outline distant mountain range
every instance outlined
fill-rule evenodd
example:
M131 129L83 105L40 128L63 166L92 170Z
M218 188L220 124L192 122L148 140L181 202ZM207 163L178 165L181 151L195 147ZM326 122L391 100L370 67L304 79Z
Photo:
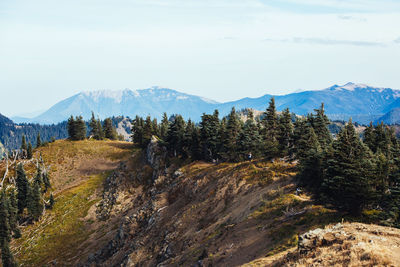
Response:
M85 119L89 119L92 111L101 118L122 115L132 117L137 115L144 116L150 115L160 119L164 111L169 115L178 113L195 121L199 121L203 113L211 113L214 109L218 109L221 115L226 115L234 105L237 110L245 108L252 108L258 110L265 110L272 95L267 94L257 98L244 98L236 101L221 103L208 99L179 92L171 89L154 87L148 89L138 90L106 91L83 92L75 95L56 104L40 115L31 119L16 117L12 118L16 123L27 122L46 124L58 123L65 120L71 115L82 115ZM298 92L285 95L274 96L278 111L287 108L299 115L305 115L320 106L322 102L325 104L326 112L332 120L348 120L351 116L355 122L366 124L372 121L381 121L395 123L400 123L400 112L394 109L400 108L400 91L389 88L379 88L361 84L348 83L342 86L335 85L323 90Z

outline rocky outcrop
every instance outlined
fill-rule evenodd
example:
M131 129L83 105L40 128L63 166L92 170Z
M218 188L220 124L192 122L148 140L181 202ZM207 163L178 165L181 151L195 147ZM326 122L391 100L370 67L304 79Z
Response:
M263 264L268 262L271 266L400 266L400 230L394 228L358 223L338 223L338 224L326 227L325 229L316 229L305 233L299 236L298 249L285 255L281 258L269 263L267 258L263 261L257 262Z
M339 223L330 228L322 229L316 229L308 232L299 236L298 247L299 253L306 254L318 247L330 245L334 243L343 243L343 238L347 238L351 239L352 237L345 234L342 230L342 224Z
M159 145L159 140L154 136L153 135L147 147L146 152L146 157L147 161L151 166L153 169L152 181L154 182L155 180L161 176L165 176L166 174L166 148Z
M118 197L118 189L122 183L126 176L124 172L126 169L126 163L121 163L118 169L106 178L104 185L102 197L101 201L97 205L96 210L97 218L100 220L104 220L108 219L115 203Z

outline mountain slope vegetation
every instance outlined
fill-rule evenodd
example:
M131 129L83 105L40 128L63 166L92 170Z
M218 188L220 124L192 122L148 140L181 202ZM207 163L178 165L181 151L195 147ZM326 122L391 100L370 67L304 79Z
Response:
M272 97L263 116L255 118L251 110L246 113L247 120L243 122L234 108L221 121L218 110L203 115L199 124L184 120L180 114L168 119L165 113L160 123L148 116L144 119L137 115L132 123L133 143L107 140L86 139L85 123L81 117L71 118L68 122L69 139L45 144L34 150L32 159L14 154L17 161L17 184L13 185L12 172L6 181L9 187L18 189L18 206L26 204L21 197L26 192L21 175L24 165L33 186L38 178L34 178L35 163L44 161L51 165L52 209L47 208L34 220L26 221L23 208L18 218L22 236L14 237L3 236L1 251L8 255L7 237L11 242L11 250L18 261L25 265L93 266L239 266L268 256L275 260L287 250L301 254L310 235L302 233L340 221L360 221L398 227L400 223L398 204L400 200L400 146L393 129L382 124L366 126L362 140L351 120L333 137L328 128L330 122L325 113L324 104L306 117L293 117L288 108L278 114ZM16 201L7 200L2 194L0 209L7 221L0 223L1 233L9 230L7 224L16 226L14 216L7 215L6 208ZM92 117L90 132L101 137L100 121ZM103 132L115 138L111 119L108 119ZM288 254L283 263L300 260L297 254ZM4 173L8 165L6 160L0 166ZM310 248L308 256L318 255ZM26 143L22 143L22 153L26 148ZM28 204L29 215L33 205Z
M153 174L158 166L147 163L147 154L126 142L108 141L57 141L35 151L36 156L40 154L52 165L52 181L56 204L36 223L22 228L22 238L13 241L12 250L19 263L28 266L54 265L58 266L85 265L108 266L122 263L152 265L163 262L167 264L193 264L199 261L217 264L238 265L270 253L275 253L296 244L296 234L316 226L320 226L339 219L338 213L313 204L307 195L296 196L293 165L284 162L266 163L259 161L218 164L195 162L190 164L174 163L167 169L168 173L157 178L152 185ZM300 215L292 215L293 211L301 211ZM25 168L30 169L28 162ZM242 253L246 250L253 253Z
M50 264L58 266L71 266L76 260L77 255L83 256L79 252L81 248L78 244L85 243L94 230L112 232L114 231L104 224L93 226L93 221L85 218L93 205L97 204L102 187L102 183L110 172L119 166L120 161L130 157L132 153L132 145L124 142L110 141L99 141L95 142L85 141L76 142L64 141L57 141L35 151L35 158L42 156L44 160L50 164L52 187L55 199L54 208L46 211L39 221L27 226L21 226L22 237L11 242L13 253L19 264L26 266L41 266ZM29 174L34 167L35 161L25 161L25 168ZM97 238L95 244L101 244L101 238Z

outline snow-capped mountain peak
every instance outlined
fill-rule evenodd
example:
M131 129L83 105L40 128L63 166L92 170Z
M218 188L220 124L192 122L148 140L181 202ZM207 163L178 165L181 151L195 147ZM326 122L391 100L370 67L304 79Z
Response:
M175 114L180 114L195 121L199 121L203 113L211 113L217 108L222 116L228 114L233 106L238 110L245 108L253 108L257 110L266 110L271 95L265 95L258 98L245 98L232 102L220 103L206 98L156 86L146 89L134 90L128 89L116 91L104 90L81 93L59 102L47 111L26 122L55 123L68 119L72 115L81 115L86 119L90 118L92 111L101 118L112 116L124 115L132 118L138 115L144 117L150 115L160 119L165 111L168 115ZM324 102L327 115L333 119L347 120L351 116L356 122L367 123L395 108L400 107L400 91L388 88L381 88L355 83L348 83L343 85L335 85L323 90L311 90L283 95L276 95L275 99L278 111L288 108L296 114L303 115L313 111L320 103Z
M121 103L123 97L125 93L132 91L133 90L127 89L123 89L125 90L106 90L88 91L82 92L81 95L85 96L91 99L96 102L103 98L112 99L117 103Z
M358 84L350 82L348 83L343 86L341 86L341 88L346 90L353 91L356 89L364 89L369 87L368 85L364 84Z

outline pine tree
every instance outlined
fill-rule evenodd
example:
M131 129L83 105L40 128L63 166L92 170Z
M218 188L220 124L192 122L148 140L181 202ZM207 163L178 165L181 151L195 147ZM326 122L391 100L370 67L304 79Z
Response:
M294 127L292 139L293 145L292 149L290 151L290 155L292 156L294 155L298 157L296 158L300 158L299 152L301 152L305 150L304 148L304 144L303 139L307 132L307 124L306 120L302 117L300 118L296 118L295 122L294 123Z
M46 193L49 188L51 188L51 184L48 173L46 172L44 173L43 173L42 177L44 188L43 192Z
M175 157L179 155L182 155L184 144L185 136L185 122L181 115L177 115L172 123L168 132L166 140L168 145L168 149L173 156Z
M166 140L167 135L169 127L169 121L166 113L164 111L162 121L161 120L160 132L160 137L162 140Z
M371 121L369 125L370 126L367 126L364 132L364 144L366 144L371 150L371 151L375 153L376 151L375 142L376 144L375 137L374 127Z
M337 140L333 141L332 153L328 156L326 174L323 185L324 193L326 200L333 204L340 209L348 211L354 214L359 214L363 208L371 202L373 197L371 182L374 166L371 160L371 151L361 141L355 131L352 121L350 120L338 135Z
M153 130L152 134L159 137L160 135L160 131L157 120L155 117L152 121L152 130Z
M95 117L93 110L92 113L91 119L89 123L90 129L90 134L94 139L98 140L100 139L99 136L98 122Z
M218 153L218 149L220 140L218 140L219 118L218 119L219 114L218 110L215 110L213 115L205 114L202 115L202 120L200 124L200 139L202 154L202 158L209 161L217 160L219 156Z
M146 148L150 141L152 137L153 133L153 126L152 121L150 116L147 116L145 121L144 122L143 129L142 144L141 144L143 148Z
M263 124L264 128L263 129L263 133L264 145L265 149L264 152L267 157L272 158L278 156L279 152L278 147L278 118L275 105L275 99L272 97L270 100L269 105L264 115Z
M324 178L323 173L323 166L324 156L317 137L312 127L307 127L307 133L304 137L305 142L304 143L305 147L304 147L299 160L299 173L298 175L301 185L305 186L309 188L313 191L318 194L319 190Z
M8 204L8 202L6 194L4 189L0 193L0 245L4 244L5 242L9 242L11 239L11 233L9 221Z
M317 113L312 117L312 121L311 123L317 136L322 149L325 149L332 141L332 137L329 131L328 127L329 123L330 123L328 118L325 114L324 105L324 103L322 103L320 108L313 110Z
M192 133L192 139L191 150L192 158L195 160L200 160L202 157L202 152L200 142L200 131L198 127L195 127Z
M67 125L68 135L70 140L76 140L76 125L74 117L71 114L71 116L68 120Z
M9 243L7 240L1 244L2 260L3 267L16 267L17 265L16 263L9 247Z
M38 164L35 177L34 178L34 182L39 184L40 186L43 182L43 178L42 180L43 174L40 164Z
M5 267L12 267L16 266L16 265L9 247L9 243L11 240L11 236L12 230L10 226L10 217L9 210L10 204L4 189L0 194L0 244L2 260L2 265Z
M142 117L136 116L136 117L133 122L131 132L132 130L132 137L133 143L135 143L139 145L140 146L142 146L143 142L144 128L144 122Z
M21 237L21 233L17 223L18 209L16 194L14 189L12 189L9 194L8 210L9 218L10 231L14 232L13 233L13 237L15 238L19 238Z
M49 200L49 208L52 209L54 205L55 202L53 194L51 192Z
M32 159L33 155L33 150L32 145L29 141L27 151L27 159Z
M261 135L259 134L259 130L255 121L254 120L253 112L249 110L248 118L244 124L243 129L240 134L239 139L239 149L242 159L250 159L259 157L261 152L260 149L260 144L262 141Z
M226 129L226 139L221 141L225 142L224 143L224 159L230 161L237 161L238 159L239 150L238 145L239 136L241 131L241 122L236 112L235 107L232 107L231 111L227 118Z
M387 213L390 218L395 221L393 226L400 227L400 147L397 143L392 149L392 161L390 162L389 183L389 193L386 197L385 203L387 207Z
M117 135L115 127L114 128L113 123L111 119L112 118L106 118L104 122L104 134L105 138L107 138L111 140L115 140L117 139Z
M227 117L224 117L219 124L218 135L217 133L218 146L217 148L218 154L222 160L227 158L227 150L225 146L228 134L227 131Z
M100 119L97 119L97 124L98 134L97 138L98 136L98 140L103 140L104 138L104 133L102 125Z
M27 145L25 136L23 133L22 137L21 146L22 153L23 153L25 154L27 150Z
M374 187L375 196L374 197L375 201L376 201L380 203L385 200L384 199L388 189L389 189L389 185L390 181L389 182L390 171L391 165L390 167L390 162L386 156L379 149L376 154L374 156L374 168L375 170L372 176L373 178L372 182Z
M16 181L17 189L18 209L18 214L22 214L24 210L27 206L27 200L28 192L30 188L30 185L26 176L26 174L22 164L21 163L17 165Z
M43 211L43 205L41 199L41 192L39 183L36 182L35 181L28 192L28 201L27 205L28 209L28 213L30 217L33 221L37 221L40 217Z
M278 126L279 132L278 136L279 146L279 152L281 156L287 156L292 146L292 139L293 131L292 116L289 110L290 109L285 109L282 113L279 119L279 128Z
M192 152L193 150L193 133L195 130L195 125L190 118L186 124L186 127L184 131L183 138L183 146L184 156L185 158L189 157L193 158Z
M36 148L39 148L42 144L40 133L40 131L37 135L36 144Z
M76 135L74 140L82 140L86 139L86 125L85 121L84 121L82 116L78 116L80 117L76 117L75 123Z

